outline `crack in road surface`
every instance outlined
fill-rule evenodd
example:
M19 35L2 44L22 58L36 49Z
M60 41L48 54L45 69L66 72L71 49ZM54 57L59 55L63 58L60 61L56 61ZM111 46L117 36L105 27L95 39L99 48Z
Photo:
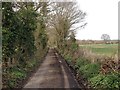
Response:
M54 49L50 49L43 62L40 66L36 73L31 77L30 78L24 87L25 88L79 88L79 84L76 81L72 74L69 70L66 63L60 58L59 57L58 53L56 53Z

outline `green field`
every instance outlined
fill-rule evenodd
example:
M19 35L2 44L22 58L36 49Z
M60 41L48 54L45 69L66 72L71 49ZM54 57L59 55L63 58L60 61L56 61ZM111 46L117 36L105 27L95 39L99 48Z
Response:
M112 56L116 54L117 54L118 50L118 44L88 44L84 45L80 45L80 47L84 48L88 48L87 49L92 51L94 53L108 56Z

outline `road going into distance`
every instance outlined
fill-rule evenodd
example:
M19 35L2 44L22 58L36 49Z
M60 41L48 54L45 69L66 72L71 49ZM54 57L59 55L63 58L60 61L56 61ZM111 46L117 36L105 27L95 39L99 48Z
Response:
M30 78L26 84L25 84L24 88L78 88L80 87L74 76L71 72L66 62L61 58L60 59L60 55L53 49L50 49L47 54L44 61L43 62L40 66L39 68L33 76L31 77Z

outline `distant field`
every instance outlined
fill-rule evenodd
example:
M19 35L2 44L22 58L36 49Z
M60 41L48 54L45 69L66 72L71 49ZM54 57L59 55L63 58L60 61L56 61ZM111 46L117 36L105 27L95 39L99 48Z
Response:
M92 51L94 53L103 55L112 56L116 54L117 52L118 54L117 50L118 52L118 44L88 44L84 45L80 45L80 47L84 48L88 48L87 49Z

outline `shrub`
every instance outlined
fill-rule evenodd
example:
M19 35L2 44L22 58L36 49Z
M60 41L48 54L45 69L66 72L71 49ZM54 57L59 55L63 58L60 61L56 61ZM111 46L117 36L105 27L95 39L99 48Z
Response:
M74 43L72 43L71 48L73 50L77 50L78 48L78 44Z
M66 55L64 56L65 60L69 61L68 62L69 64L72 60L72 57L70 55Z
M93 88L101 88L99 86L101 82L103 79L104 77L105 79L105 76L101 74L98 74L98 75L90 79L89 80L90 83Z
M89 62L87 59L83 58L78 58L76 61L75 69L78 69L84 65L88 64Z
M18 81L24 79L25 78L27 73L22 69L20 67L14 66L16 67L13 67L9 69L9 73L7 75L7 84L6 82L7 86L7 87L12 88L16 86Z
M110 89L120 88L120 77L119 79L118 74L113 74L111 73L106 75L100 74L94 77L89 80L90 83L93 88L104 88L108 89L112 88Z
M15 71L11 73L12 76L13 74L14 78L24 78L26 76L25 72L21 71L23 72L19 71Z
M25 78L26 77L26 73L23 69L16 67L15 67L11 69L10 72L10 76L13 78Z
M8 82L8 84L6 84L10 87L8 88L12 88L15 87L16 83L16 79L9 79Z
M28 62L26 67L29 69L35 66L37 62L36 60L30 60L32 61Z
M84 77L88 79L93 77L97 75L98 73L99 75L100 64L96 63L92 63L88 64L79 68L79 72L82 74L83 74Z

